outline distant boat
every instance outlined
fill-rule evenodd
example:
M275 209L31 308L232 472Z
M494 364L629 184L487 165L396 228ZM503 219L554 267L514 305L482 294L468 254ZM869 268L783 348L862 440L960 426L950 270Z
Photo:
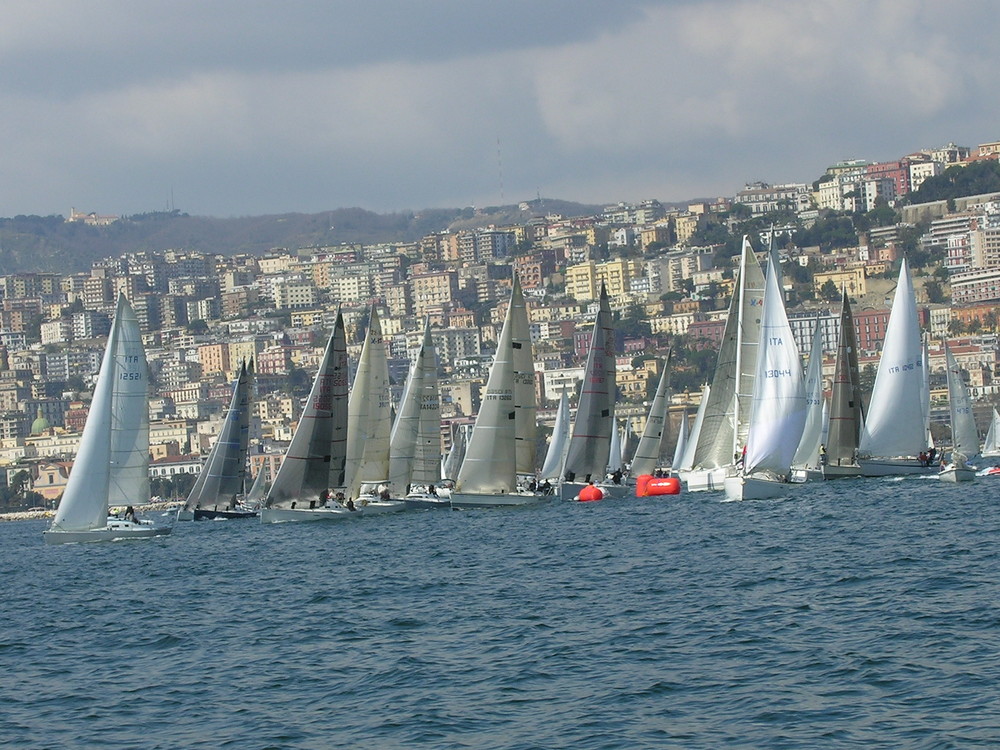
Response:
M691 468L680 475L689 491L722 490L726 476L736 474L735 463L747 441L760 334L760 322L765 283L763 271L748 239L744 235L739 268L707 403L694 445Z
M612 485L604 481L617 426L615 421L616 383L614 338L609 299L605 286L602 282L598 308L586 361L577 409L569 444L560 491L562 499L574 499L590 480L602 488L607 496L625 496L628 492L626 485Z
M516 341L514 337L515 328L521 325L513 319L520 315L526 315L519 283L515 274L509 304L481 404L451 498L452 507L469 508L519 506L535 503L544 498L538 492L522 490L518 483L517 419L527 413L533 413L533 409L519 409L516 402L517 395L525 392L515 388L515 344L530 347L530 342ZM529 398L534 401L534 390Z
M214 520L256 517L259 511L243 504L246 480L246 464L249 441L250 394L253 378L252 363L249 367L245 361L241 365L228 409L223 419L223 424L198 477L182 508L177 511L177 520Z
M946 342L944 342L946 364L952 439L951 463L941 465L938 476L943 481L954 482L975 480L976 469L967 463L979 453L978 434L974 419L970 394L959 367Z
M562 475L569 443L571 423L567 392L563 389L558 405L552 434L540 474L542 481L557 482Z
M132 506L149 502L149 462L148 367L137 317L124 295L120 295L79 449L63 495L51 525L42 535L47 544L76 543L145 538L169 534L173 528L131 518L109 517L109 508L116 506Z
M823 457L823 472L825 480L861 476L861 470L858 460L860 439L864 421L864 414L857 353L856 333L849 299L845 289L842 293L842 304L838 345L829 411L826 451Z
M886 476L930 473L934 469L918 458L928 447L929 394L924 351L913 289L906 260L903 259L872 394L859 445L861 474L865 476Z
M776 272L767 274L760 331L760 342L747 442L739 474L725 479L725 493L730 500L775 498L787 494L790 488L789 480L790 468L805 425L807 412L806 395L800 357L787 316Z
M995 407L992 411L992 418L983 445L982 456L992 458L1000 456L1000 414Z
M662 371L652 403L649 410L644 428L630 465L630 474L633 478L647 474L651 475L659 466L663 439L665 432L669 394L670 372L670 351L662 361Z
M330 499L330 488L343 487L346 449L348 385L348 363L343 315L338 311L335 324L292 439L267 495L260 515L262 523L272 523L344 519L354 517L358 513Z
M792 462L792 481L822 480L821 451L826 412L826 406L822 396L823 385L822 372L822 330L817 318L805 378L805 387L807 410L806 420L801 439Z

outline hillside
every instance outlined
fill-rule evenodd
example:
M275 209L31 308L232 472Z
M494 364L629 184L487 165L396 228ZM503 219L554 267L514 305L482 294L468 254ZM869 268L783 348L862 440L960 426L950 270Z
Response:
M228 255L240 253L261 254L274 247L292 248L352 243L413 242L430 233L458 228L470 228L526 222L534 215L556 213L571 217L598 214L602 207L547 199L531 202L529 210L523 212L516 205L478 209L428 209L423 211L379 214L358 208L343 208L315 214L287 214L255 217L223 218L193 216L175 211L130 216L104 227L65 222L61 216L19 216L0 220L0 274L30 271L80 272L88 270L94 261L133 251L157 251L181 249Z

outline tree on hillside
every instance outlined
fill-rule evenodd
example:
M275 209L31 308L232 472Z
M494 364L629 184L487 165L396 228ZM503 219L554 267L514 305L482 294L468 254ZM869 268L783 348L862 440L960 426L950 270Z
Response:
M1000 191L1000 162L994 160L974 162L967 165L950 167L942 174L928 178L910 196L910 203L922 203L941 200L951 200L962 197Z

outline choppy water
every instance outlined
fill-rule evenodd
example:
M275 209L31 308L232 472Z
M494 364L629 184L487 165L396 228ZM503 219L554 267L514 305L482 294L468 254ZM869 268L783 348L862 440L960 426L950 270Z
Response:
M983 479L971 487L912 479L844 481L810 485L786 501L721 503L719 495L548 505L525 510L410 513L341 523L265 526L246 521L180 524L167 539L85 546L44 547L41 521L0 524L4 599L0 631L0 745L21 748L792 748L851 747L964 748L1000 746L1000 479Z

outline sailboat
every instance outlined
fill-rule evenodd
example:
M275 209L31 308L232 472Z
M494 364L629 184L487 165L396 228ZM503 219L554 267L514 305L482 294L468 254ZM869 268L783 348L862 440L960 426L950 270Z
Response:
M946 361L952 441L951 463L942 464L938 477L943 481L956 482L974 480L977 471L966 462L979 454L978 434L974 418L969 390L948 344L944 342Z
M425 324L423 338L412 362L400 403L400 410L396 418L390 437L389 468L389 489L395 497L403 497L407 508L450 508L449 492L441 487L441 473L440 402L437 384L437 359L428 320Z
M390 499L388 490L391 423L391 409L389 391L389 372L379 316L374 303L370 310L369 323L349 399L345 471L348 498L357 502L360 510L369 515L406 510L403 500Z
M677 439L674 452L671 463L670 475L677 477L679 469L684 457L689 439L688 415L686 410L681 413L678 429Z
M864 418L857 353L856 333L849 299L846 290L843 290L837 355L831 397L823 471L825 479L832 479L861 476L861 468L858 462L859 445Z
M725 478L726 497L731 500L772 498L786 494L791 464L805 425L807 411L806 396L800 358L786 313L776 273L768 273L766 280L756 372L746 448L743 454L743 465L738 475Z
M607 495L626 496L627 488L623 485L609 485L603 481L608 465L616 424L615 420L616 384L614 341L609 299L605 286L602 282L598 308L584 371L583 379L560 489L561 499L573 499L591 481L600 485Z
M459 425L452 428L452 439L450 448L442 463L441 473L444 480L453 484L463 462L467 448L469 435L471 429L471 425Z
M630 473L633 478L642 475L651 475L658 467L665 430L669 395L670 367L670 353L663 359L663 370L647 418L645 425L630 466Z
M861 474L865 476L885 476L929 473L934 469L918 458L927 448L929 401L924 354L914 294L907 263L903 259L884 344L859 445Z
M748 239L744 235L740 264L706 408L693 451L692 468L680 474L689 491L723 490L725 476L735 474L735 463L746 443L760 336L760 322L764 290L764 274Z
M358 513L330 499L330 488L343 487L346 452L348 386L348 363L343 315L339 312L309 395L288 449L265 499L260 515L262 523L295 522L353 518Z
M516 341L514 335L515 327L520 327L513 318L525 313L519 284L515 275L511 297L487 381L485 391L451 498L452 508L472 508L518 506L538 502L543 496L537 492L521 490L518 484L518 438L517 419L534 413L534 409L519 409L515 399L519 393L526 397L524 390L516 389L515 374L516 344L527 348L530 357L530 341ZM534 389L530 399L534 401Z
M1000 414L995 407L992 411L992 418L983 445L982 456L985 458L994 458L1000 456Z
M241 365L228 409L223 420L222 426L202 469L183 506L177 513L177 520L210 520L256 517L259 512L240 503L245 488L247 451L249 443L250 394L253 376L252 368L244 361Z
M109 507L145 503L149 500L149 459L148 368L137 317L124 295L119 295L116 310L78 452L63 495L50 528L42 534L46 544L75 543L143 538L169 534L173 527L155 525L148 521L131 518L121 519L109 517Z
M561 394L557 410L552 434L540 473L540 478L551 483L557 482L563 473L566 456L569 445L571 423L568 396L564 388Z
M679 455L679 462L675 462L672 473L683 480L692 470L694 456L710 395L710 385L705 384L702 389L699 405L696 411L694 420L687 435L683 450Z
M822 330L817 318L805 379L805 384L807 411L806 421L802 436L791 465L791 481L822 480L821 449L826 413L825 403L822 396Z

